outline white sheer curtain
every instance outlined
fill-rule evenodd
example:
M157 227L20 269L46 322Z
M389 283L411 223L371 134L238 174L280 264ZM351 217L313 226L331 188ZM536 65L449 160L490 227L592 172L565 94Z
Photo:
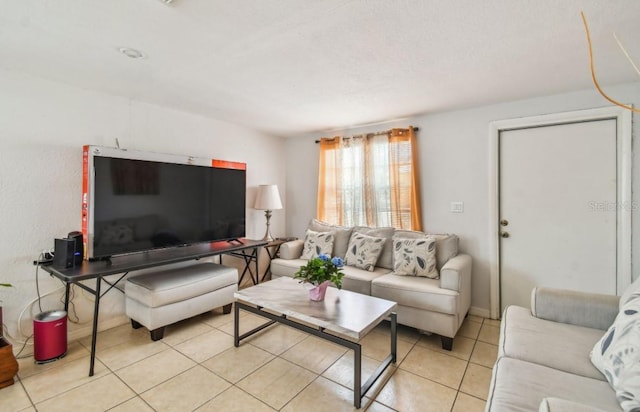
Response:
M388 133L347 138L321 139L320 168L318 195L318 218L327 222L347 226L361 225L382 227L389 226L400 228L419 230L421 225L419 205L415 183L415 168L412 149L413 133L410 128L411 136L407 137L408 129L394 129Z

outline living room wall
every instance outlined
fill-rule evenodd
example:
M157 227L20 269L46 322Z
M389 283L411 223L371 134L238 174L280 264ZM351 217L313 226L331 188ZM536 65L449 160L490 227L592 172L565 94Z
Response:
M423 225L427 231L437 233L456 233L460 238L460 249L473 257L472 290L472 313L489 317L490 295L489 239L495 231L489 227L490 206L489 191L489 123L493 121L608 106L609 104L595 90L589 90L471 108L462 110L422 115L369 127L334 131L326 135L348 135L377 130L411 125L419 127L418 138L421 184ZM287 174L287 196L286 225L289 235L302 237L309 220L315 216L316 208L318 145L313 142L323 134L314 134L286 140L287 170L296 172ZM605 88L609 94L624 102L640 107L640 82ZM633 268L640 268L640 242L633 242L640 233L640 210L636 207L633 211L632 247L633 251ZM640 204L640 168L633 166L633 204ZM638 124L640 117L636 114L633 118L633 144L636 148L640 142ZM450 213L450 201L464 201L464 213ZM633 165L639 164L640 158L636 150L633 156Z
M0 288L0 297L4 311L4 321L14 342L19 344L31 331L32 316L40 312L36 299L36 269L32 263L41 251L53 248L54 238L66 236L68 232L81 229L82 146L87 144L115 147L117 137L122 148L236 161L247 163L247 238L262 238L265 227L264 212L251 209L258 184L277 183L286 206L286 198L284 140L235 125L201 116L14 73L0 70L0 219L2 230L0 242L0 282L13 283L13 289ZM78 289L69 318L79 317L80 324L69 324L70 338L89 335L92 316L92 297ZM104 329L126 321L123 294L111 290L101 302L100 328ZM40 270L38 275L43 311L62 308L60 300L63 295L60 282ZM284 235L284 210L273 212L272 230L273 236ZM18 317L25 335L18 332Z

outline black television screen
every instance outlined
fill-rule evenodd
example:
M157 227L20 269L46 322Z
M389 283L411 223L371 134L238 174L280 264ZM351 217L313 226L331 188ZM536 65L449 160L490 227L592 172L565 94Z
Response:
M206 166L103 156L93 156L93 182L91 204L90 251L88 258L93 259L202 242L208 242L241 238L245 236L246 184L246 171L242 169Z

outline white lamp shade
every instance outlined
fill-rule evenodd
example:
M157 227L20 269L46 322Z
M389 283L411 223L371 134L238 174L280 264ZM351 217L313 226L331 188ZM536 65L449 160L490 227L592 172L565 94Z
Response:
M260 210L273 210L282 209L282 205L281 200L279 194L277 185L261 185L258 187L258 191L255 202L254 208Z

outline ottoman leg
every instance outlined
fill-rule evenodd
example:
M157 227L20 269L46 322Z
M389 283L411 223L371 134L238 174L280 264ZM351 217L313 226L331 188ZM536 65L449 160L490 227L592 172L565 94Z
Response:
M453 342L453 338L449 337L441 336L442 349L450 351L452 350Z
M232 305L233 304L228 304L223 306L223 314L227 314L231 313Z
M164 327L161 327L150 331L150 336L152 340L153 341L157 341L162 339L164 334Z
M138 329L142 327L142 325L138 322L133 319L131 319L131 325L133 329Z

